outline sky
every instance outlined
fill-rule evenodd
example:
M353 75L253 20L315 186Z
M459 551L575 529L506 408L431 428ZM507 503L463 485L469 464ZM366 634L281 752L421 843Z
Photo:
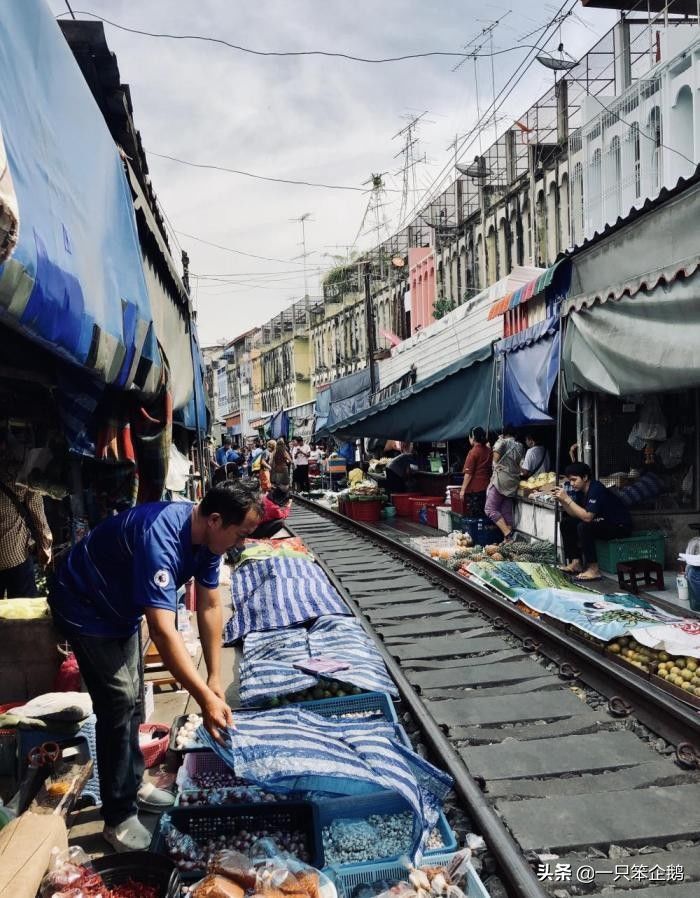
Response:
M136 126L140 130L155 190L174 235L169 238L176 257L183 247L190 256L194 300L202 345L222 344L269 319L305 293L300 217L305 214L308 295L321 296L320 276L352 247L362 251L377 241L370 231L357 235L368 203L367 182L372 173L386 173L383 216L389 235L399 222L402 180L401 139L391 139L413 116L426 112L419 126L416 156L428 159L416 167L417 201L454 155L449 143L473 129L479 115L499 91L528 51L519 48L492 58L469 61L454 71L459 57L432 57L375 65L319 56L261 57L210 42L159 38L130 33L105 24L106 41L117 56L122 82L130 85ZM216 37L251 49L285 51L323 50L375 58L433 51L459 51L494 21L493 48L499 50L533 42L561 8L559 0L534 5L530 0L279 0L131 0L69 0L78 19L88 12L130 28L171 34ZM579 59L615 22L615 12L585 9L578 4L545 46L553 52L561 39L567 52ZM553 85L553 74L534 62L515 91L498 110L503 130ZM280 178L362 188L354 191L275 183L181 164L153 154ZM65 0L47 0L54 15L68 14ZM482 134L484 148L493 140L493 125ZM464 147L464 159L470 162L478 148Z

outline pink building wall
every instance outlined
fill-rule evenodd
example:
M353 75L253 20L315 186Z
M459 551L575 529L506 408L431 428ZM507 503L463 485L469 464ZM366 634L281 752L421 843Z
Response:
M433 314L436 295L435 255L433 249L429 247L417 247L409 249L408 257L411 295L411 332L427 327L434 322Z

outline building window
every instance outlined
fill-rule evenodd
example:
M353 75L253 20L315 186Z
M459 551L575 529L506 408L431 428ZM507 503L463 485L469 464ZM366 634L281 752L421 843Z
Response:
M650 196L656 195L661 187L663 179L663 168L661 151L662 143L662 117L659 107L654 107L650 114L647 125L647 136L649 139L651 148L650 169Z
M639 122L633 122L630 131L630 139L632 144L633 160L634 188L634 193L635 199L641 198L641 155Z
M585 225L584 198L583 167L579 161L574 167L573 172L572 195L572 202L573 242L575 246L583 241Z

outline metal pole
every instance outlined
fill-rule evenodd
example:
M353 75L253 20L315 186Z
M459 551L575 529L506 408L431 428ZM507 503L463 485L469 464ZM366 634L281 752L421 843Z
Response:
M556 445L555 450L557 485L559 482L561 463L563 399L562 365L565 318L561 316L562 303L560 300L557 311L559 319L559 335L557 381L558 386L557 393ZM560 504L556 502L555 508L554 549L555 561L558 557L559 527L561 516Z
M189 256L183 249L182 254L183 282L187 295L187 307L189 330L189 338L193 377L193 390L197 452L199 460L201 482L203 495L210 482L208 466L205 462L203 441L201 435L197 389L197 378L199 371L194 342L194 322L195 318L191 302L189 272Z
M366 321L367 353L370 378L370 394L372 398L376 392L375 374L374 369L374 323L372 310L371 291L371 282L370 263L365 261L364 266L365 313Z

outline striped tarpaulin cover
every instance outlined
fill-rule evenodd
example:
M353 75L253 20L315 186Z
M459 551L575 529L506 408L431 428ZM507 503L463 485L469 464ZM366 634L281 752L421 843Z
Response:
M246 564L237 569L232 578L232 593L233 615L224 627L224 644L233 644L249 633L285 628L326 615L350 615L349 610L322 570L312 560L303 558L280 558L274 557Z
M420 852L436 823L442 803L453 783L450 777L392 738L391 724L380 721L327 719L297 707L255 712L236 712L234 729L229 729L226 747L215 741L202 726L198 731L198 738L215 752L238 776L272 791L310 791L349 796L385 789L398 794L407 802L414 815L412 854Z
M382 658L358 621L347 617L321 617L308 630L300 628L251 634L245 638L240 673L240 695L243 706L265 703L272 696L286 696L318 685L323 681L294 668L293 663L313 657L324 657L337 661L344 661L350 664L350 668L333 674L331 679L369 691L378 691L398 695L397 690L387 671Z

